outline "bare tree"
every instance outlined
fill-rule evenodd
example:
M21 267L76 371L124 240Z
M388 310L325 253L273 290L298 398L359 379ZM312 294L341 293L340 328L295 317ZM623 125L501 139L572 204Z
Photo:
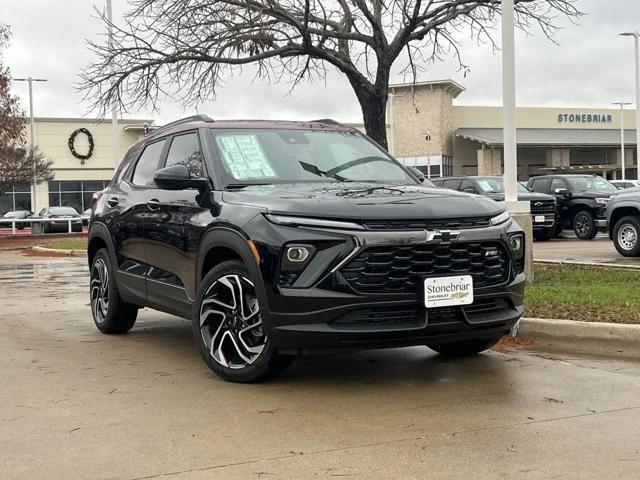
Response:
M10 72L2 63L2 53L6 47L10 36L10 31L8 26L0 24L0 195L19 183L28 183L35 179L37 183L53 179L53 174L51 170L52 162L43 157L41 152L27 148L24 134L27 122L24 112L20 108L17 97L11 95L10 88Z
M448 55L453 55L464 70L458 37L465 33L480 42L487 42L495 48L494 29L500 17L500 0L130 0L131 9L125 16L123 26L114 25L113 47L89 42L98 59L83 70L80 85L95 108L104 113L114 98L123 110L134 106L155 108L157 101L168 96L178 96L186 104L196 104L216 96L216 90L225 76L247 64L256 64L258 78L273 82L290 81L293 88L304 79L315 80L324 78L328 67L335 68L346 76L360 104L367 133L386 148L386 106L391 69L396 60L402 59L401 72L415 80L420 70ZM582 14L576 7L577 0L516 0L517 26L528 31L538 27L547 37L552 38L559 17L577 18Z

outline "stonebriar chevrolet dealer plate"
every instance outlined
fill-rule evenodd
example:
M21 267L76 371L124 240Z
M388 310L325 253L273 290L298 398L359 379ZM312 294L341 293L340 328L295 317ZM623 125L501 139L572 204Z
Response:
M425 279L424 284L424 293L425 307L430 308L463 305L467 305L473 303L473 280L471 275L463 275L461 276L452 276L429 278Z

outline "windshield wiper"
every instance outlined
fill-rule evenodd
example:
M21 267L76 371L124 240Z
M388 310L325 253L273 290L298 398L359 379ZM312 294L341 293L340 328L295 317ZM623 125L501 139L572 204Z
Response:
M227 191L228 190L232 190L241 189L251 186L262 186L271 185L268 183L231 183L226 186Z
M330 178L337 180L341 182L345 182L350 181L343 177L330 171L324 171L320 169L316 166L309 163L303 161L299 161L299 163L305 171L321 177Z

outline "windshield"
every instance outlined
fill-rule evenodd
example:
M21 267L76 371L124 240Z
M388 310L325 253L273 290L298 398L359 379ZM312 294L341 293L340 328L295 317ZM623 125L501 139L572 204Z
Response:
M415 184L415 180L410 177L401 166L384 151L358 133L339 131L277 130L211 130L224 168L230 178L229 184L323 182L375 182Z
M72 215L77 214L77 212L74 208L70 207L50 207L49 210L49 214L58 215Z
M613 185L603 178L598 176L586 176L582 177L566 177L566 179L570 184L573 192L596 191L617 191L618 189Z
M476 181L481 190L482 193L504 193L504 184L502 178L487 177L483 178L476 178ZM528 191L524 186L517 182L517 191L520 193L527 193Z

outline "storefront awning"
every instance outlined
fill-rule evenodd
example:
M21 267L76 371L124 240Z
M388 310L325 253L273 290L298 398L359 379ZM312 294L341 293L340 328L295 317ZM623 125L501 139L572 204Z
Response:
M620 130L614 129L560 129L517 129L517 141L518 145L537 146L568 147L595 146L620 146ZM503 146L503 130L499 128L461 128L453 132L456 136L474 141L489 146ZM635 130L625 130L625 142L629 145L635 145Z

